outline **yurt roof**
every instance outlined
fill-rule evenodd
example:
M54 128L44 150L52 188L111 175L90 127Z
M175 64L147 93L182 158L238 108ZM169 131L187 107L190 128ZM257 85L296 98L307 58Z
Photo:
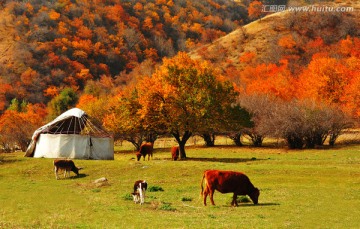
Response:
M91 122L88 115L82 110L78 108L73 108L63 113L52 121L36 130L34 133L32 138L35 140L41 134L78 134L95 136L100 137L109 137L112 135L99 126L97 126Z

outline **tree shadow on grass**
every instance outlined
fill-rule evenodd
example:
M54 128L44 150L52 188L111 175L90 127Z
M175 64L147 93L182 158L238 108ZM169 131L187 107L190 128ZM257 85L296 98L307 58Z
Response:
M13 163L21 162L22 160L18 158L14 155L10 153L0 153L0 166L4 164L8 164Z
M241 163L253 161L266 160L264 159L258 159L254 157L252 158L199 158L187 157L186 159L182 159L182 160L191 161L210 162L215 162L232 163Z
M0 166L4 164L7 164L19 162L21 160L13 159L1 159L0 157Z

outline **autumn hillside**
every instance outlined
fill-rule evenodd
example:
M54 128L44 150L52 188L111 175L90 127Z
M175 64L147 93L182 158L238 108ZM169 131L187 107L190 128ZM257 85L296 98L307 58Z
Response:
M224 69L234 66L238 69L242 69L247 65L246 61L241 61L241 57L249 53L254 54L253 62L260 63L278 63L282 53L278 43L281 38L291 34L295 41L302 45L307 42L319 37L330 44L336 42L345 37L349 32L356 36L359 36L360 22L360 2L356 1L337 1L337 4L325 2L317 5L322 6L349 6L354 7L354 11L342 14L332 13L297 13L286 11L271 14L245 25L238 29L224 36L209 44L207 44L190 52L192 58L209 60ZM304 5L301 1L292 1L288 4L293 4Z
M1 41L0 50L0 81L3 86L0 92L0 111L4 111L9 106L12 99L25 100L31 103L42 103L46 104L68 86L78 94L83 91L88 81L108 77L115 80L117 85L126 84L131 77L126 75L131 72L142 62L157 63L165 56L173 56L179 51L189 51L196 47L214 40L234 30L240 25L248 22L246 7L242 3L224 0L211 0L198 2L173 0L131 1L120 1L116 0L106 1L76 1L60 0L43 2L35 1L9 1L1 6L0 37Z
M356 1L310 1L321 2L311 6L351 7L352 11L285 11L264 15L263 6L275 4L304 7L310 6L306 1L255 0L251 1L211 0L201 1L165 0L140 1L124 0L97 1L93 0L81 1L58 0L41 4L37 1L9 1L1 11L0 36L1 41L0 84L0 143L3 148L18 146L26 148L33 130L72 107L80 107L91 117L114 135L115 139L131 141L137 148L144 141L154 141L159 136L172 135L179 145L181 158L186 158L185 145L191 136L198 135L203 137L207 145L212 145L217 134L228 135L236 145L241 145L241 136L246 134L254 146L260 146L266 137L282 139L292 148L312 148L326 144L333 145L343 130L359 125L360 109L360 4Z
M13 18L11 14L8 10L1 10L0 13L0 17L1 19L0 24L1 24L0 29L0 62L2 65L6 65L10 64L16 60L12 54L15 50L16 41L15 38L15 26L13 22Z
M359 104L357 93L360 87L358 68L359 68L360 32L360 3L356 1L337 1L333 2L322 2L311 5L305 5L317 10L301 11L293 11L287 10L271 14L241 27L227 35L192 51L190 55L196 59L207 60L220 69L228 79L235 83L243 95L261 95L274 96L284 101L298 100L303 101L308 100L337 107L357 118L360 114ZM336 9L345 9L352 8L345 12L336 12ZM324 6L334 10L326 11ZM299 3L300 7L304 5Z

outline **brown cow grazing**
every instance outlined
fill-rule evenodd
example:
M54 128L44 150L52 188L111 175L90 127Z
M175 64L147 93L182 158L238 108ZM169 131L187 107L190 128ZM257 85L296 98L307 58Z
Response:
M177 146L173 146L171 149L172 160L176 161L179 157L179 147Z
M143 204L145 199L145 193L147 189L147 182L144 180L137 180L134 185L134 189L133 193L131 193L133 196L134 202L137 203Z
M78 177L79 173L79 170L83 169L81 168L77 168L72 160L56 159L53 161L54 167L54 168L56 179L59 179L58 175L58 171L60 170L64 170L64 178L66 178L67 174L68 173L70 177L70 171L73 171Z
M203 175L201 186L202 190L200 194L204 196L204 205L206 206L207 195L210 195L210 198L212 205L215 205L213 198L214 191L217 190L222 193L234 193L232 203L230 203L234 206L238 206L236 199L237 199L237 195L249 195L254 204L258 204L258 199L260 192L258 188L254 187L249 178L244 174L240 172L228 171L210 170L206 170ZM203 183L205 179L205 189L203 189Z
M153 155L153 143L149 142L142 144L140 148L139 152L136 153L137 159L137 161L139 161L142 155L144 157L144 161L147 154L148 156L148 160L150 159L150 155L152 159Z

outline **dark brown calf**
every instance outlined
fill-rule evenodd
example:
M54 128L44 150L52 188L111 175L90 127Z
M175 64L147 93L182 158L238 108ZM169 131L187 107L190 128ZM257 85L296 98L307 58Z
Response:
M212 170L208 170L204 172L201 184L201 193L204 197L204 204L206 207L206 201L207 195L210 195L211 204L215 205L213 198L214 191L217 190L222 193L234 193L232 203L233 206L238 206L236 199L237 199L237 195L249 195L254 204L258 204L258 198L261 192L251 183L249 178L244 174L240 172ZM203 183L205 179L205 189L203 189Z
M147 154L148 156L148 160L150 159L150 155L152 159L153 155L153 144L151 142L147 142L147 143L142 144L140 148L139 152L136 153L137 159L137 161L139 161L142 155L144 157L144 161Z
M173 146L171 149L172 160L176 161L179 157L179 147L177 146Z
M74 172L75 174L79 175L79 170L83 169L81 168L77 168L72 160L56 159L55 158L54 163L53 161L54 167L56 179L59 179L58 175L58 171L60 170L64 170L64 178L66 178L67 174L68 173L70 177L70 171Z

